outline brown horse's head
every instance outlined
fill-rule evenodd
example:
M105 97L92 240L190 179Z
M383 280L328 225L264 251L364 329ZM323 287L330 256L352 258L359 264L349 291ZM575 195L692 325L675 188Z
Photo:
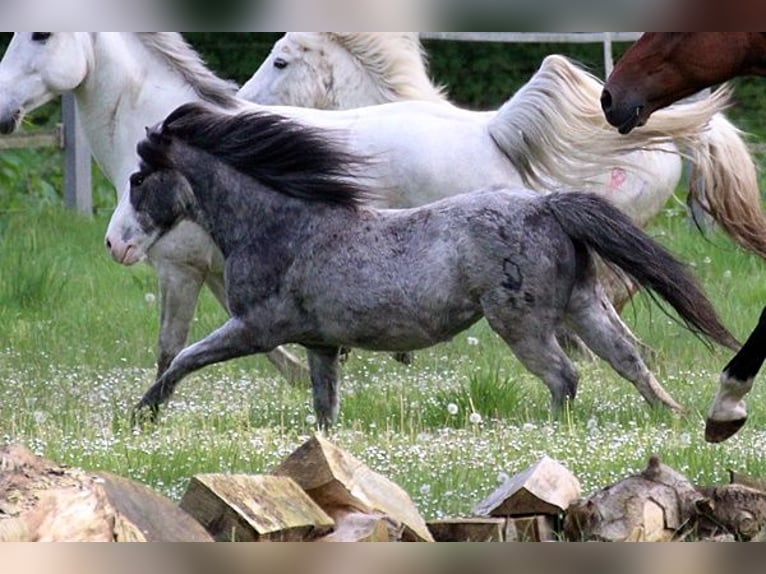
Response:
M701 32L697 33L646 33L620 58L605 84L601 98L601 104L607 121L622 133L627 133L636 127L644 124L653 112L706 88L743 74L760 73L756 51L760 50L766 60L766 44L758 33Z

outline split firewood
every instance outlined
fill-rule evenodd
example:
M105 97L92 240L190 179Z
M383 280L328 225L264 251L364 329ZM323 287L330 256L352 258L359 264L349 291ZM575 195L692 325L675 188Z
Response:
M766 538L766 492L745 486L741 484L729 484L729 485L700 488L700 492L705 498L697 503L697 509L699 513L697 535L702 538L714 538L729 534L738 540L751 541L749 540L762 541Z
M7 446L0 451L0 541L208 541L212 540L202 527L169 499L136 482L107 473L92 473L58 464L35 455L22 446Z
M697 504L704 500L704 495L697 491L684 475L661 463L658 457L652 456L646 470L598 491L588 498L575 500L568 508L564 522L564 533L567 539L575 541L600 540L607 541L663 541L683 537L695 523L698 514Z
M312 540L331 531L334 522L291 478L282 476L234 474L199 474L192 478L180 504L183 509L200 522L217 541L297 541Z
M379 514L386 515L393 539L408 541L434 541L431 534L409 495L399 486L387 478L373 471L354 456L331 443L317 433L290 455L272 474L280 476L288 476L301 486L312 499L330 515L340 511L374 515Z
M395 542L388 518L380 514L367 514L363 513L338 511L332 516L335 522L334 531L316 540L320 542Z
M470 517L468 518L454 518L435 520L428 522L428 528L437 542L502 542L505 538L506 519L491 517Z
M581 487L576 477L560 463L547 456L544 456L532 466L526 470L513 476L475 507L474 514L481 516L521 516L547 514L552 515L559 515L580 495Z

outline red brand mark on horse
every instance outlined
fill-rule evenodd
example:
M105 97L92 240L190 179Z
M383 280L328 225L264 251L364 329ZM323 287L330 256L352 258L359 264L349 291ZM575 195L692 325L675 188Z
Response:
M627 175L625 171L621 168L614 168L611 172L609 187L610 191L618 191L623 185L627 179Z

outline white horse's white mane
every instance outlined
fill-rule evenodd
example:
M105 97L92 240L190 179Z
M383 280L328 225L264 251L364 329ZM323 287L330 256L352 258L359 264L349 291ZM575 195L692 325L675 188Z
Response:
M226 107L233 107L237 104L235 98L238 87L235 83L221 79L207 67L201 57L186 41L180 34L168 32L136 33L137 38L148 50L162 58L169 66L180 74L193 88L203 100Z
M321 41L333 42L346 50L373 77L375 85L379 86L388 101L408 99L443 101L446 97L443 87L434 85L428 75L427 68L427 55L416 33L374 33L364 32L354 33L322 32L320 33L287 33L288 37L303 46L315 48L321 46Z

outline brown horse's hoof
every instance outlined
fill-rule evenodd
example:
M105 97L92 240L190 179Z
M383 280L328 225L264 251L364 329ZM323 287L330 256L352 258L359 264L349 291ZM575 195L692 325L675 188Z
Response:
M726 440L735 434L743 427L747 420L747 416L741 419L726 421L718 421L711 419L707 419L705 429L705 441L712 443L719 443Z

